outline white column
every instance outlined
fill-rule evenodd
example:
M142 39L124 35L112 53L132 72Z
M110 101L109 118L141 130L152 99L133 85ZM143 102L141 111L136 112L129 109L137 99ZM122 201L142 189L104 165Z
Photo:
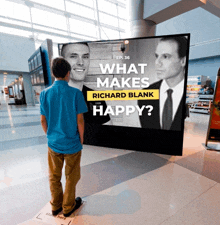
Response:
M144 0L128 0L128 4L129 20L129 27L128 36L132 38L139 37L155 36L155 32L156 24L152 21L143 19L144 7Z

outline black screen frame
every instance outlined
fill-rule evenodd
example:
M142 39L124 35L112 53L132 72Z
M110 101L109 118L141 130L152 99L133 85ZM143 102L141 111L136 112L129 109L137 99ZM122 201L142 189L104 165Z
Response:
M181 156L183 147L184 125L185 118L186 112L186 94L188 71L189 52L190 36L189 32L183 34L167 35L150 37L130 38L114 40L109 40L95 41L96 43L103 42L112 42L129 40L158 38L169 37L184 36L188 39L187 46L186 59L185 76L183 96L184 102L182 108L181 130L179 131L156 129L129 127L110 125L104 125L88 123L85 123L84 144L98 146L113 148L146 152L157 153L171 155L176 155ZM60 55L61 48L63 44L58 44L58 50ZM88 44L94 41L86 41ZM73 42L75 43L81 43L83 42ZM66 44L71 44L72 43L63 43Z

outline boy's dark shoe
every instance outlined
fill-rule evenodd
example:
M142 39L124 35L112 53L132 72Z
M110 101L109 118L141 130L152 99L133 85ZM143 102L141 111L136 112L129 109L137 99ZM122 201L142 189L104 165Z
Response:
M62 214L66 217L68 217L81 206L82 203L82 199L79 197L78 197L75 199L76 203L75 207L68 213L66 214Z
M57 210L53 210L55 211L52 210L52 214L54 216L58 215L62 210L62 207Z

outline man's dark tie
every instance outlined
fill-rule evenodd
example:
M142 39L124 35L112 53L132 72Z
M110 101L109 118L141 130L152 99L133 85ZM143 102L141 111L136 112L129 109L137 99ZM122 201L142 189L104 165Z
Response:
M173 106L172 100L172 96L171 96L173 91L172 89L168 89L167 91L167 95L168 95L164 105L163 113L162 118L162 129L169 130L171 126L172 122Z

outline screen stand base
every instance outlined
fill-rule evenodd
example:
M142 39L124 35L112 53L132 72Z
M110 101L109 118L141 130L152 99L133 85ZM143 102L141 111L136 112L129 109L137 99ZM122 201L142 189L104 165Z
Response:
M214 142L216 143L211 142L210 144L210 141L208 145L203 144L203 146L204 146L206 150L215 151L220 151L220 143L218 142Z

